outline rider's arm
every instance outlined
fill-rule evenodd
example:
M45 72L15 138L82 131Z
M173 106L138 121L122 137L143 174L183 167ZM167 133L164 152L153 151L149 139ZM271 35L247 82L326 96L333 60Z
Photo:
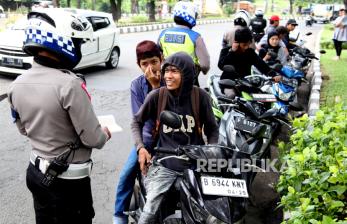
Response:
M218 62L218 66L220 70L223 70L224 65L226 65L227 60L228 62L227 58L228 60L229 51L231 47L226 47L221 49L219 58Z
M286 65L287 63L287 58L288 60L287 56L286 49L282 47L281 46L278 52L278 58L280 61L282 65Z
M134 115L131 125L131 129L137 151L141 148L145 148L145 146L143 142L142 134L142 130L145 122L150 119L156 120L157 105L159 93L159 90L152 90L147 96L143 104L140 108L138 112Z
M196 42L196 46L195 51L197 58L198 56L200 67L201 67L201 71L206 75L210 68L210 57L205 44L202 38L200 37L198 37Z
M130 89L131 93L131 103L132 115L136 114L139 110L141 106L143 103L143 98L145 97L141 97L141 90L142 92L140 81L139 79L136 79L132 81Z

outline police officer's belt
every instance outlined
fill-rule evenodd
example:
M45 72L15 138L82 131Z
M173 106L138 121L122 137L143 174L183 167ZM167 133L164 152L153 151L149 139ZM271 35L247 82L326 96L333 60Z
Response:
M56 177L63 179L80 179L85 177L90 176L93 162L90 160L90 161L85 163L79 164L69 164L69 167L66 171ZM40 157L31 152L30 158L30 162L35 166L35 162L38 163L38 167L40 171L41 171L44 175L50 163L50 161Z

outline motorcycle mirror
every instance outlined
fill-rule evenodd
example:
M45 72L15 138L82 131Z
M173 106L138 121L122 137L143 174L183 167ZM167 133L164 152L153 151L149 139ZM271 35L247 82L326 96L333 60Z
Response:
M222 70L223 70L223 72L231 73L235 73L235 70L234 66L230 65L225 65Z
M327 52L324 50L320 50L319 53L321 54L325 54Z
M165 110L160 113L160 119L159 117L160 122L174 129L178 129L181 128L182 124L182 122L181 118L178 114L171 111L167 111Z
M308 36L312 35L312 32L309 32L304 35Z

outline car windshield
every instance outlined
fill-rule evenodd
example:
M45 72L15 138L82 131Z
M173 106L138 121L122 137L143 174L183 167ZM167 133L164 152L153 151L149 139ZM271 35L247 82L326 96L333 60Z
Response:
M15 24L12 25L10 29L13 30L25 30L25 28L27 24L27 18L23 18L19 19Z

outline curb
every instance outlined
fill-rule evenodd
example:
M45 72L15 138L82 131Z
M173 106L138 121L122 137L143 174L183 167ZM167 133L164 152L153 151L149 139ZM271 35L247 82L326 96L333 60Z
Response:
M175 26L175 23L163 23L161 24L143 25L135 26L131 26L119 27L120 33L121 34L131 33L144 32L156 30L164 29ZM223 19L207 20L203 20L197 21L197 25L211 24L220 23L224 23L233 22L233 18L229 18L227 19ZM291 18L296 18L294 19L301 20L305 18L305 17L300 16L296 17L290 16L285 16L287 17L282 17L281 20L287 20Z
M176 26L175 25L175 23L165 23L161 24L143 25L138 26L124 27L119 27L118 29L120 30L120 34L130 33L143 32L157 30L163 29ZM233 22L233 19L216 19L214 20L209 20L197 21L197 25L211 24L218 23L222 23Z
M311 83L311 89L309 98L308 109L308 113L309 117L314 117L316 112L319 110L320 106L320 93L322 82L322 74L320 68L320 61L316 59L313 63L313 72L314 74ZM320 41L317 41L315 47L315 52L320 52ZM323 30L321 30L318 35L317 40L320 40ZM319 60L320 59L320 55L321 54L317 53L316 56Z

